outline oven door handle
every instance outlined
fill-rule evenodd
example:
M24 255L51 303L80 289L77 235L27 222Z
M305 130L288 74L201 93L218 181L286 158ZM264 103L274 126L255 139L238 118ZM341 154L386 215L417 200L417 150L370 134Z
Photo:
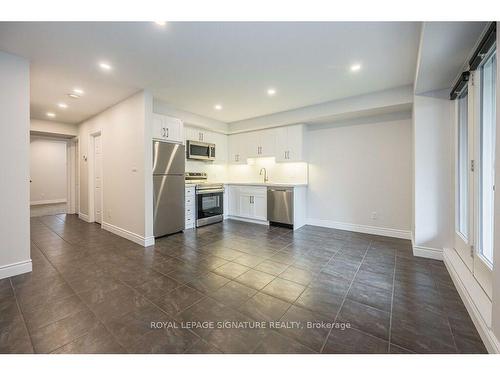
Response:
M196 191L196 195L200 195L212 193L223 193L224 191L224 189L205 189L203 190L198 190Z

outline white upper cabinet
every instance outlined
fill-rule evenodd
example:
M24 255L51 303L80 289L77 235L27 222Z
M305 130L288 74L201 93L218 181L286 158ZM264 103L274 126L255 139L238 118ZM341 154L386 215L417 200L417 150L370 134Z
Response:
M275 154L277 162L292 162L303 161L304 155L304 125L294 125L292 126L283 127L275 129L276 139L276 145Z
M171 117L154 113L152 119L153 123L153 138L159 140L170 142L183 143L183 124L181 120L176 118Z
M275 150L276 134L274 129L269 129L246 133L248 145L250 146L249 157L270 157L275 156Z
M215 157L216 157L215 162L218 163L226 163L228 154L228 136L224 134L214 132L210 132L209 142L216 144Z
M245 164L248 157L249 142L248 141L248 133L243 133L239 134L230 135L228 138L229 159L229 163L236 164Z
M187 127L186 136L186 140L189 140L201 142L213 143L215 143L210 141L210 133L212 132L207 131L207 130L194 127Z

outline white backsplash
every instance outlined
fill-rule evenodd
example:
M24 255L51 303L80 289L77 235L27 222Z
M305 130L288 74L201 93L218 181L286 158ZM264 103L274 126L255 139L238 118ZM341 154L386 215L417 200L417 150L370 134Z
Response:
M216 182L263 182L263 177L259 173L261 168L266 168L269 182L282 183L307 183L308 179L308 164L304 162L286 163L276 163L274 158L257 158L253 159L248 159L248 163L240 165L227 164L217 164L208 162L187 160L185 170L188 172L206 172L209 180Z
M225 164L217 164L210 162L186 160L185 169L186 172L202 172L207 173L209 181L220 182L225 182L228 180L227 165Z
M233 182L263 182L263 176L259 175L260 169L265 167L266 169L269 182L282 183L307 183L308 179L308 164L304 162L286 163L276 163L274 158L257 158L255 159L248 159L248 164L238 165L228 165L228 181Z

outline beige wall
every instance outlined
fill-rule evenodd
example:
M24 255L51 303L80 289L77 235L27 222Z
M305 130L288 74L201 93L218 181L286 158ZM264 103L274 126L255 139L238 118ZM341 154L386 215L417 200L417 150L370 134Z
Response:
M0 178L0 279L22 273L31 271L30 246L29 181L29 102L30 98L29 85L29 61L19 57L0 52L0 159L2 163Z
M67 141L62 139L56 139L32 136L30 142L30 204L59 203L67 202Z
M71 136L78 136L78 125L73 124L69 124L53 121L34 119L30 119L30 129L32 132L41 133L48 135L52 135Z
M338 223L369 227L384 228L403 232L408 236L411 225L411 121L408 112L389 116L359 119L337 124L310 126L307 132L307 142L309 169L308 204L308 218L318 225L334 225ZM377 219L371 218L374 211Z
M446 98L426 96L415 96L414 101L413 124L415 153L414 158L414 189L415 223L414 246L424 247L441 250L452 247L452 234L451 229L453 225L453 200L451 196L453 191L453 164L452 160L453 134L453 102Z
M83 160L92 152L89 148L91 134L100 131L102 135L103 175L103 224L109 224L133 235L143 238L152 235L152 218L147 217L152 208L152 193L151 184L147 182L152 179L150 165L151 155L151 130L147 119L146 108L150 109L152 97L144 92L140 92L119 103L79 125L79 131L80 153L79 157L80 169L80 212L89 216L89 163L91 159Z

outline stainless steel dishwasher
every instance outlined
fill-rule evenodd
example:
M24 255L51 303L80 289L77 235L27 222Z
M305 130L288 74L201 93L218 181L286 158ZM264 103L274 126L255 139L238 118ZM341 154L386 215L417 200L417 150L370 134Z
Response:
M294 208L293 204L294 198L294 191L293 187L268 187L267 192L267 217L270 224L278 224L293 227L294 221Z

